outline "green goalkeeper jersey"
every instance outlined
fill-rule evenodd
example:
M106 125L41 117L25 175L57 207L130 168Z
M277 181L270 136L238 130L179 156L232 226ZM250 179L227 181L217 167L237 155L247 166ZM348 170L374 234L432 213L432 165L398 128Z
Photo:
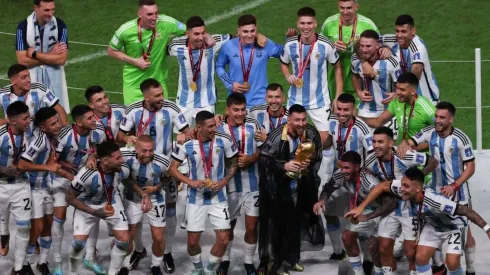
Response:
M144 79L153 78L160 82L164 88L167 95L166 82L168 75L168 68L165 61L167 53L167 44L172 36L181 36L185 34L186 26L182 23L171 17L164 15L159 15L157 20L155 38L150 54L149 61L153 64L144 71L135 66L126 63L123 70L123 85L125 90L132 90L139 91L139 86ZM133 58L140 58L144 51L146 54L152 36L153 30L141 29L142 43L140 41L138 35L138 19L134 19L125 23L116 31L109 44L114 50L123 51L129 56Z
M379 34L379 31L375 24L368 18L357 13L357 22L353 40L351 43L347 43L351 41L353 25L349 26L342 26L342 39L347 45L347 50L344 52L339 51L340 60L342 67L344 79L344 91L355 93L351 80L351 57L353 54L353 47L354 41L358 40L362 32L366 30L376 30ZM327 18L323 25L322 24L321 34L328 37L334 43L339 40L339 33L340 13ZM335 91L335 74L333 69L329 69L328 72L329 87L330 91Z

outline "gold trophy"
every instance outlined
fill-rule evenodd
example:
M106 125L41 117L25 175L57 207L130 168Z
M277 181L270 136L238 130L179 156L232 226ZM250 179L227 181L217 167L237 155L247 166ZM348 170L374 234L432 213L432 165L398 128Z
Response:
M297 150L296 149L294 160L300 162L304 162L311 158L312 155L315 151L315 146L310 139L306 139L304 142L299 144ZM287 171L286 174L289 177L293 179L298 179L308 174L308 169L302 169L301 171L295 172Z

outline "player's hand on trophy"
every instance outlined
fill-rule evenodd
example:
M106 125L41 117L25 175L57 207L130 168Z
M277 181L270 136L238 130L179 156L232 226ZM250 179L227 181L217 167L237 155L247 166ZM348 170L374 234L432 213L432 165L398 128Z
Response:
M292 160L287 162L286 162L284 166L284 170L287 171L293 172L297 172L301 169L302 165L298 161Z
M217 192L224 188L227 184L227 183L226 179L222 179L218 181L213 184L211 188L211 191L216 192Z

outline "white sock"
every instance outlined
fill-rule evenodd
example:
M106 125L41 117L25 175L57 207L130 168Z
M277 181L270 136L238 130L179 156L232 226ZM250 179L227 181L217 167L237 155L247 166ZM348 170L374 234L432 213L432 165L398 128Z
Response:
M384 266L382 267L383 273L385 275L394 275L394 274L391 267L389 266Z
M352 267L355 274L356 275L365 275L361 261L361 257L359 256L355 256L357 257L348 257L348 261L349 261Z
M417 275L432 275L432 269L430 264L422 265L417 265L416 263L416 269Z
M374 266L374 275L383 275L384 273L382 268L380 267L378 267Z
M172 252L172 248L176 232L177 223L176 210L175 208L167 208L166 216L167 220L166 219L165 240L165 249L164 254L167 254Z
M229 241L229 242L226 249L223 258L222 256L222 261L230 261L231 254L231 250L233 241Z
M98 221L91 229L89 233L89 236L87 241L86 246L85 260L93 262L96 260L96 245L98 240L99 234L99 230L100 226Z
M39 262L40 264L47 263L47 259L49 255L50 247L51 249L52 240L51 236L47 236L45 237L39 237L40 247L40 255Z
M466 272L475 272L474 264L476 255L476 247L470 247L466 248L464 252L465 252L466 270Z
M247 264L253 264L253 261L254 257L257 247L257 243L253 244L251 244L245 243L245 254L244 263Z
M82 261L82 260L86 245L86 241L78 241L74 239L73 238L69 251L69 272L73 274L74 273L76 274L77 271Z
M122 266L123 267L125 267L129 269L130 265L130 261L132 254L131 252L128 256L127 254L123 261ZM134 254L134 251L133 252Z
M7 210L4 216L4 218L1 222L0 220L0 235L10 235L9 228L10 211Z
M162 262L163 258L163 256L157 256L152 253L151 264L152 268L153 266L157 266L160 267L160 263Z
M434 253L432 257L433 263L433 265L438 266L440 266L444 264L443 256L442 252L440 248L438 248L435 253Z
M111 252L111 258L109 268L108 275L113 275L117 274L125 259L127 252L126 250L123 250L118 247L118 245L114 245Z
M206 266L206 270L209 271L214 271L214 268L221 263L222 259L223 258L215 256L211 254L210 255L208 261L208 265Z
M63 236L64 236L64 224L66 220L65 219L61 220L56 218L57 217L53 217L53 222L51 230L52 240L52 244L53 260L55 264L57 263L61 263L62 261L61 252Z
M34 254L36 249L36 243L29 243L26 250L26 254L24 262L24 265L35 263L33 261Z
M134 250L138 252L142 252L144 248L144 246L142 238L142 222L138 222L136 226L136 233L134 239Z
M327 232L332 244L333 249L333 253L338 254L336 255L341 254L343 250L342 245L341 235L340 228L340 221L339 223L333 224L328 224L327 222Z
M193 256L190 256L192 262L195 269L202 269L202 264L201 253L197 254Z
M360 238L359 240L360 248L362 252L363 256L363 261L368 261L372 262L372 258L369 249L369 239L367 238Z
M28 242L29 232L29 226L25 227L22 227L18 225L15 240L15 251L14 270L17 271L21 270L26 256L26 250Z
M459 269L453 271L449 271L449 274L452 275L464 275L464 272L461 266L458 268Z

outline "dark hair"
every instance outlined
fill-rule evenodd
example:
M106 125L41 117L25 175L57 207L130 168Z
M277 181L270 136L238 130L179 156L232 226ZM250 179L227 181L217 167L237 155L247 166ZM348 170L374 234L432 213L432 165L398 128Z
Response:
M54 2L54 0L34 0L34 5L39 6L40 6L41 2L46 2L46 3L50 2Z
M294 104L292 105L291 105L288 111L290 117L293 113L306 113L306 108L305 110L304 106L298 104Z
M214 114L208 111L204 110L199 112L196 115L196 124L201 125L205 121L214 118L215 116Z
M14 64L10 66L8 70L8 74L7 74L9 79L16 76L21 72L29 69L24 65L18 64Z
M90 103L91 98L93 95L104 91L104 90L101 86L95 85L87 88L85 93L85 97Z
M402 26L406 24L410 26L410 27L414 27L415 25L415 23L413 17L407 14L403 14L399 16L398 16L395 22L395 25L398 26Z
M446 110L453 116L454 116L456 112L456 108L452 103L448 102L440 102L436 105L436 109Z
M376 31L372 30L366 30L362 32L360 36L362 38L375 39L373 40L379 41L379 35Z
M89 106L82 104L74 106L71 112L71 114L73 121L75 121L79 119L85 115L87 113L93 111Z
M7 115L8 118L12 118L25 113L28 112L29 112L29 108L24 102L20 101L15 101L8 106L6 111Z
M338 102L345 103L351 103L355 105L355 99L353 95L349 93L342 93L338 98Z
M34 119L34 124L35 126L39 126L52 117L57 115L57 111L50 107L42 107L44 108L40 108L35 114Z
M97 155L99 158L103 158L104 157L109 156L113 153L118 151L119 150L119 146L113 141L107 140L97 145L96 150Z
M416 166L412 166L405 171L405 176L410 180L419 182L422 184L423 184L425 180L425 176L423 172L417 167Z
M375 129L373 133L373 135L385 134L386 135L392 139L394 138L394 135L393 130L388 127L384 126L382 126L380 127Z
M195 27L200 27L205 26L205 23L203 19L199 16L191 16L186 22L186 26L188 31L189 30Z
M153 0L139 0L139 7L146 6L144 5L152 6L150 5L154 5L157 3Z
M361 157L358 152L352 151L347 151L342 155L340 159L342 162L346 162L358 165L360 165L362 161Z
M270 91L277 91L275 90L280 89L282 93L283 91L283 86L281 84L275 83L271 83L267 86L266 91L272 90Z
M416 75L411 72L404 72L398 77L397 82L397 83L401 83L403 84L407 83L415 87L418 87L419 81Z
M233 92L227 97L226 102L226 106L229 107L232 105L235 105L246 104L246 98L244 94L240 93Z
M145 79L140 85L140 90L144 93L148 92L150 88L156 88L161 86L160 82L157 80L153 78L147 78L149 79Z
M241 16L240 16L238 20L238 27L240 27L248 25L255 25L257 24L257 20L256 20L255 16L254 16L250 14L246 14Z
M316 17L316 13L314 9L310 7L304 7L299 10L298 10L297 14L298 18L304 16Z

